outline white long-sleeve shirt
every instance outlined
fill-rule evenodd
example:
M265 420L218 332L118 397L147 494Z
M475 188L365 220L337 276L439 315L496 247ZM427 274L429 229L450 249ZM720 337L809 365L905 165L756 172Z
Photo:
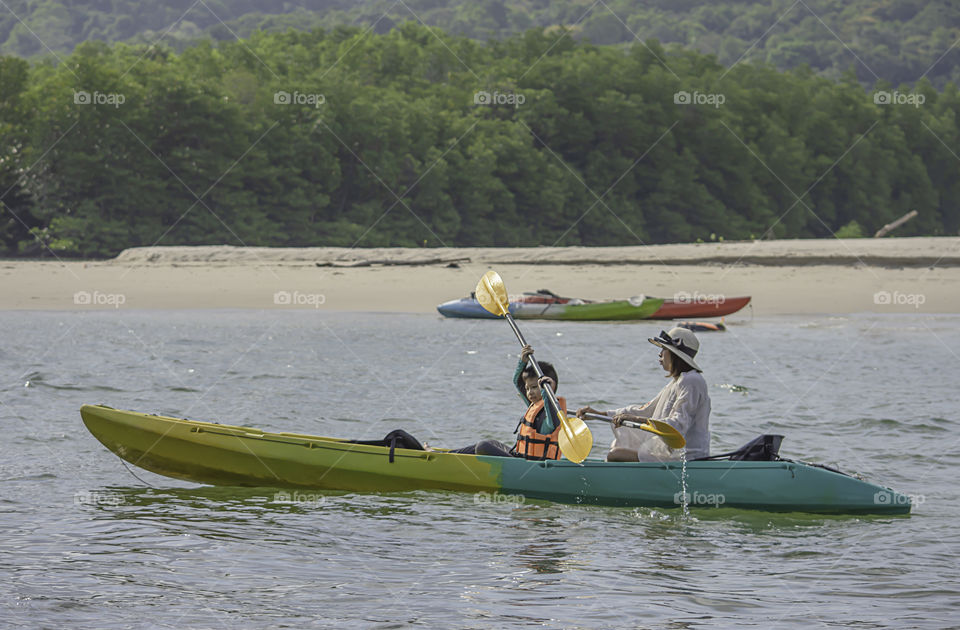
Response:
M633 405L614 410L607 415L614 415L622 413L665 421L678 430L686 440L687 460L708 456L710 441L709 418L711 407L707 383L698 371L688 371L671 380L652 401L644 405ZM640 462L678 460L678 452L672 450L655 434L635 428L615 427L613 431L615 437L610 448L629 448L637 451Z

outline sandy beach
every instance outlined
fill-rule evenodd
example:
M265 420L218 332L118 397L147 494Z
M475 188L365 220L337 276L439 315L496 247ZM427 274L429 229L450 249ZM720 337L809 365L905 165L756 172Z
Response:
M960 237L838 240L834 239L664 245L641 247L348 249L344 248L248 248L224 246L133 248L108 261L0 261L0 310L34 310L238 308L247 309L311 309L333 311L433 312L438 303L469 294L484 271L497 269L512 294L546 288L563 295L599 299L638 296L752 296L754 315L878 312L960 313ZM731 317L751 317L750 309Z

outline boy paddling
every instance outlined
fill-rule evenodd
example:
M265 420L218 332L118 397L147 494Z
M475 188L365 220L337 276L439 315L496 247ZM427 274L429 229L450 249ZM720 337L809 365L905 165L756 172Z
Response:
M559 459L561 455L558 444L558 434L561 426L556 411L550 404L546 404L545 387L549 387L555 392L557 387L558 379L555 368L550 363L537 361L544 376L538 380L535 370L529 363L533 350L529 344L522 348L520 359L514 377L514 383L520 396L529 407L520 420L514 432L518 434L517 442L509 450L503 443L496 440L483 440L473 445L450 451L454 453L484 455L520 457L532 460ZM559 396L557 399L563 413L566 414L566 400Z

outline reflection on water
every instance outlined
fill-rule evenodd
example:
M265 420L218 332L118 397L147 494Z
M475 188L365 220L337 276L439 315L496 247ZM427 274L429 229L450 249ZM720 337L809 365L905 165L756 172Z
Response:
M527 544L518 550L517 557L520 564L539 574L548 573L561 573L565 571L564 562L567 556L564 550L565 540L559 539L548 539L540 542Z

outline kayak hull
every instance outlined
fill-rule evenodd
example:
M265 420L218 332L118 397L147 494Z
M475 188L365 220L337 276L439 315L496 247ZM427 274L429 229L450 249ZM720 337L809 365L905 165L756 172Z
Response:
M438 312L446 317L455 318L472 318L499 319L501 317L490 312L483 308L477 300L473 298L463 298L443 303L437 307ZM509 309L515 317L514 305L510 304Z
M399 491L429 488L470 491L498 489L498 483L490 464L450 455L440 458L434 453L396 448L393 465L389 463L383 447L357 444L342 440L289 433L268 433L252 428L179 419L86 405L81 408L81 416L89 431L109 449L126 461L157 474L192 482L214 485L290 487L362 491Z
M708 301L684 300L665 300L661 306L649 319L679 319L717 317L722 317L736 312L747 306L751 300L750 295L740 297L730 297Z
M685 502L694 506L844 514L909 514L910 498L894 491L819 467L791 461L761 462L699 461L686 464L686 495L682 481L682 463L611 463L592 459L578 465L566 460L533 462L517 458L477 456L396 448L391 461L388 448L310 435L264 432L257 429L157 416L85 404L80 411L84 422L92 434L119 457L147 470L181 480L214 485L283 487L364 492L385 492L423 490L500 493L564 503L617 506L678 507Z
M582 303L547 303L514 301L509 304L509 310L514 319L533 319L579 321L623 321L648 319L662 307L664 300L657 298L647 298L640 302L632 302L628 300ZM443 303L437 307L438 312L447 317L458 318L479 318L496 319L500 317L485 310L475 298L463 298Z
M619 300L588 302L570 301L563 302L549 301L510 301L509 310L514 319L538 319L576 321L628 321L633 320L720 317L731 314L745 307L750 301L751 297L737 297L709 303L683 302L659 298L646 298L641 301ZM464 298L445 302L437 307L438 312L447 317L456 318L478 318L495 319L499 317L487 311L473 298Z

